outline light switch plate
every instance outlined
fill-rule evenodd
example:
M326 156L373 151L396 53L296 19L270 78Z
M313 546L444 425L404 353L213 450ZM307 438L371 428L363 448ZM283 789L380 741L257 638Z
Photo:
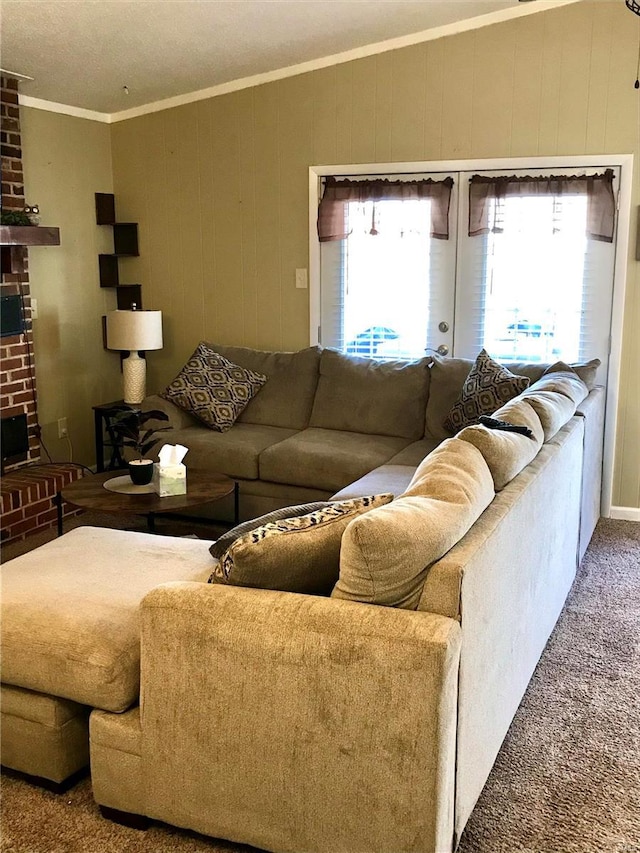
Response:
M301 289L308 289L308 274L306 268L301 268L295 270L295 276L296 288Z

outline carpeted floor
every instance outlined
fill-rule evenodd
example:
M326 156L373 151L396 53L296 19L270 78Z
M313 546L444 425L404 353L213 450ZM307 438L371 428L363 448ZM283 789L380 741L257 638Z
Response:
M460 842L459 853L640 853L640 523L601 520L568 600L508 734L489 779ZM86 777L63 796L54 795L14 778L4 777L2 787L2 852L7 853L238 853L251 848L206 838L166 826L154 825L145 832L125 828L102 819L92 799L90 781ZM97 523L100 519L85 517L81 521Z

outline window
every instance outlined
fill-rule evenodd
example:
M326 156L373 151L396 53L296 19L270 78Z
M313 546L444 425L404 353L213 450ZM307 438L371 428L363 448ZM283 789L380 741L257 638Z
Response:
M449 239L438 239L430 226L432 199L347 201L344 206L344 239L320 243L320 343L349 353L383 358L418 358L436 350L473 359L482 347L500 361L573 361L606 356L609 341L615 245L593 232L595 219L584 170L557 179L547 170L505 172L450 172L454 184L449 212ZM473 180L495 189L481 191L482 227L472 228L477 211L468 207ZM617 188L619 169L610 179L606 205L612 205L611 179ZM605 218L612 234L614 211L607 206ZM440 173L421 177L442 181L448 175ZM602 175L603 169L588 169L585 173ZM508 182L507 192L499 182Z

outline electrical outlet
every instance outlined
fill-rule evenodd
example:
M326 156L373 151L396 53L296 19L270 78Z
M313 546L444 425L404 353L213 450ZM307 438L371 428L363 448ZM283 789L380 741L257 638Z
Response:
M38 318L38 303L36 298L31 297L31 319L34 320Z
M296 288L301 289L307 289L308 287L307 268L301 268L295 270L295 278Z
M68 437L67 417L61 418L57 420L58 429L58 438L60 439Z

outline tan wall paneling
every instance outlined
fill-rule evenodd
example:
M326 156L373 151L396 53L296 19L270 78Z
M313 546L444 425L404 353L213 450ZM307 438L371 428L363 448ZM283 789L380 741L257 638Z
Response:
M94 192L112 192L112 167L109 126L102 124L21 106L23 153L27 201L39 204L41 224L60 227L61 246L32 249L29 255L31 294L37 299L38 317L33 323L33 329L39 412L44 442L55 461L69 460L69 448L66 441L58 439L57 420L66 416L76 462L94 464L94 438L92 405L122 397L119 356L103 350L101 316L116 306L113 290L99 288L98 253L112 251L111 234L96 225Z
M426 118L424 108L416 109L417 104L424 105L426 97L426 45L419 44L391 54L393 59L392 76L391 131L391 160L396 161L422 160L424 156L424 131Z
M429 43L426 56L425 122L424 127L424 154L426 160L441 160L443 115L446 109L444 102L444 61L445 49L448 42L445 38Z
M532 15L529 20L529 27L514 27L512 43L514 47L513 62L513 90L511 116L511 123L509 131L510 156L517 157L529 155L534 151L539 154L539 137L541 114L543 107L541 94L545 23L545 15Z
M278 348L283 339L281 326L280 293L280 224L279 209L280 187L280 166L279 89L276 84L257 88L254 94L254 131L256 156L255 191L257 210L255 242L257 271L259 282L257 297L257 313L259 320L255 345L261 349Z
M471 148L474 157L480 158L509 156L510 152L514 102L516 94L517 80L514 72L516 40L516 28L509 28L506 33L504 28L491 27L486 30L470 33L474 44L465 58L465 70L469 85L472 89L471 112Z
M301 75L112 126L115 193L126 200L128 216L139 222L141 259L129 262L142 278L143 292L166 314L167 346L150 360L150 372L157 386L167 382L200 338L269 348L297 349L308 344L308 291L295 289L295 268L308 266L307 167L317 164L632 152L640 158L639 103L633 84L640 30L622 2L581 3ZM631 247L629 254L621 390L613 504L640 508L639 315L638 266ZM640 203L637 160L633 193L634 210Z
M337 148L336 118L337 114L337 92L336 77L338 65L319 70L312 75L313 120L312 133L312 141L313 147L312 156L315 162L334 164L339 163Z
M351 68L351 82L353 89L353 96L351 102L352 113L350 119L351 127L352 162L365 163L375 162L375 133L374 135L376 92L370 81L375 80L377 56L371 56L349 64Z

